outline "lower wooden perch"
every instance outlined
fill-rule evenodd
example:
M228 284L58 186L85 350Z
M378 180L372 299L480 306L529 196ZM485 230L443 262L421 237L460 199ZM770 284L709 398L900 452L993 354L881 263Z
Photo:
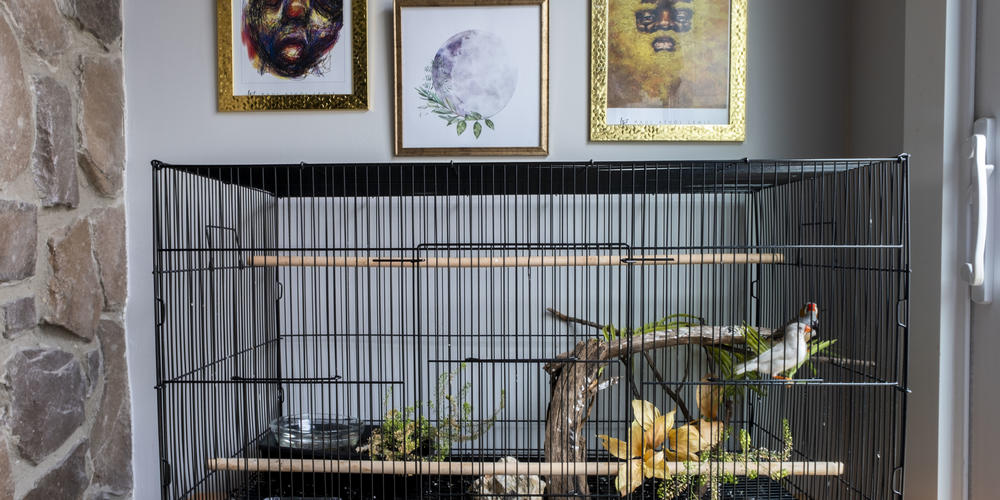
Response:
M784 255L780 253L731 253L717 254L650 254L629 256L624 255L527 256L479 257L434 257L412 258L407 257L267 256L254 255L247 258L247 265L261 267L412 267L435 268L482 268L594 266L645 265L718 264L767 264L784 262Z
M509 463L487 462L439 462L307 459L257 459L218 458L207 461L208 470L232 471L326 473L409 475L415 474L480 476L485 475L537 475L552 478L570 476L616 475L623 462L527 462ZM744 476L755 471L758 475L782 474L816 476L831 476L843 474L844 463L838 462L667 462L671 474L684 472L694 475L705 475L711 473L720 473Z

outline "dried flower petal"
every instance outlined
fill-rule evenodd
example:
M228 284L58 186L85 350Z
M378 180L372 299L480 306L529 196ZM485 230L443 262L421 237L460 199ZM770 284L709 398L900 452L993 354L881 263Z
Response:
M667 463L664 452L653 452L650 450L644 458L644 474L647 479L653 477L661 479L666 479L670 477L670 472L667 466Z
M643 453L643 429L637 422L633 422L630 429L628 447L629 445L629 457L641 457Z
M601 439L603 447L608 450L611 455L617 458L626 460L632 457L629 454L629 448L627 443L617 439L604 435L598 435L597 437Z
M699 452L709 449L718 444L722 437L725 426L723 422L708 422L703 420L698 422L697 426L700 438L699 445Z
M660 411L651 403L647 401L637 399L632 401L632 405L635 419L636 422L640 423L643 429L650 429L656 418L660 417L661 415Z
M718 385L709 383L709 379L713 376L710 373L701 379L702 385L699 385L696 394L696 401L702 418L708 420L716 420L723 400L723 388Z
M644 462L640 459L633 459L622 464L619 468L615 484L618 490L623 497L629 494L641 485L643 481L642 467Z
M644 444L645 448L654 449L658 448L665 442L668 429L672 427L674 418L674 411L657 417L652 425L646 431L644 435L645 440Z
M698 461L697 453L699 451L700 436L696 428L690 425L686 425L677 429L673 429L667 433L671 449L673 450L677 461Z

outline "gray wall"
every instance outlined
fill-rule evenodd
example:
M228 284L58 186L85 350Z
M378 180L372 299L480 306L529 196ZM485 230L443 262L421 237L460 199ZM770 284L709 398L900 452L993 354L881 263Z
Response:
M136 0L125 3L125 68L127 120L127 201L130 289L127 314L128 350L133 395L136 498L151 498L157 495L156 417L153 364L151 253L150 160L209 163L392 160L391 0L369 0L369 76L373 106L370 112L320 112L225 114L215 112L215 2ZM750 9L747 141L737 144L594 144L588 142L589 3L577 0L551 0L550 130L551 160L604 159L706 158L836 156L848 155L851 70L848 36L853 17L842 3L794 0L753 1ZM303 130L301 143L292 133Z
M904 0L851 0L851 5L847 45L849 49L848 108L848 148L851 156L891 156L902 152L903 138L903 112L904 52L905 48L904 29L905 9Z

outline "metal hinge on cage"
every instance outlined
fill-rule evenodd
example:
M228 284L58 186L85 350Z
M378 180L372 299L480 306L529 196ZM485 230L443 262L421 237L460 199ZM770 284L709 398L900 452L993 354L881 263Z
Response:
M161 460L160 467L160 472L161 486L166 486L170 485L171 481L171 465L165 460Z
M154 327L157 328L164 326L166 315L166 309L165 302L160 298L155 298L154 301L156 305L154 312Z

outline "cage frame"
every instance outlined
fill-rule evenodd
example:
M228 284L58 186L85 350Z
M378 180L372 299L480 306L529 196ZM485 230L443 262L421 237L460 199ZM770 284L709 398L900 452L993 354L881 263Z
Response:
M782 184L777 181L783 166L824 164L823 172L815 175L825 175L851 171L854 165L893 161L901 166L900 209L902 227L899 244L886 247L897 247L899 251L895 268L902 272L902 298L896 305L895 322L899 330L901 346L900 358L901 370L897 379L856 385L885 385L904 394L908 392L908 375L909 315L908 306L910 266L909 257L909 216L908 155L903 154L893 158L758 160L745 159L716 161L708 160L673 162L503 162L423 163L419 164L397 163L265 165L175 165L153 160L154 280L154 324L156 340L156 379L158 426L160 450L162 498L170 498L170 478L174 467L162 446L170 439L169 422L165 422L165 409L171 404L165 399L164 388L174 382L164 376L162 337L164 326L169 315L163 276L163 254L171 249L164 247L159 230L163 200L158 172L168 170L188 173L226 185L232 185L259 191L277 199L303 196L330 197L436 196L444 193L449 196L506 195L613 194L609 188L607 193L601 193L601 186L613 185L616 172L622 185L627 180L635 181L635 171L644 171L650 167L699 171L707 176L726 176L726 169L735 169L735 183L738 187L743 179L747 181L741 192L759 192ZM397 259L383 259L379 262L351 261L327 263L312 262L311 265L326 265L378 267L506 267L567 265L572 266L589 264L572 261L562 263L544 260L535 263L515 261L508 263L458 263L445 260L438 263L432 257L422 256L422 252L443 249L425 245L412 247L387 249L411 255ZM341 186L319 183L297 186L288 179L284 182L276 176L272 179L240 174L257 169L279 169L308 169L353 170L355 175L362 172L367 180L361 185L355 183L353 189L346 183ZM892 477L888 480L895 495L902 495L903 458L905 451L906 396L899 404L897 420L900 426L895 432L894 440L898 441ZM502 192L488 192L477 190L476 181L485 182L474 173L499 168L515 171L515 182L504 182ZM635 265L664 265L663 260L676 258L659 254L648 256L632 253L648 250L641 248L628 248L625 257L613 264L605 261L589 265L622 265L630 268ZM425 178L422 186L418 187L415 182L418 168L455 173L456 177L461 178L460 171L465 171L468 182L456 182L448 174L428 188ZM236 251L242 256L239 266L258 267L297 265L310 265L305 262L254 262L254 255L242 260L244 249L240 247L237 233L237 247L213 249L217 251ZM699 190L712 188L699 184L693 175L688 184L670 185L668 175L668 185L654 185L655 189L664 189L670 193L682 193L717 192ZM823 245L824 248L859 249L872 248L872 245L856 244ZM272 383L276 381L264 378L255 380L231 380L232 384L249 383ZM809 172L803 171L800 176L782 179L789 183L810 179ZM567 180L564 173L559 183L554 179L553 169L563 172L572 172L572 178ZM277 354L277 383L288 382L281 375L281 355ZM784 247L771 245L771 251L794 250L802 246L791 245ZM535 172L550 171L549 183L532 181L543 178ZM276 332L279 336L280 315L276 305L274 315ZM303 251L330 251L330 248L306 248L297 249ZM301 383L339 383L335 380L314 380ZM277 393L279 408L285 400L280 389ZM744 262L750 264L770 263L758 256L758 261ZM411 172L412 183L405 182L406 172ZM314 463L312 467L327 467L329 463ZM283 251L278 247L261 249L267 251ZM279 281L277 294L282 297L283 291ZM370 181L373 171L377 180L373 185ZM381 177L384 172L389 181L384 183ZM838 170L841 163L849 166L843 170ZM766 181L769 176L775 180L770 185ZM829 382L814 382L818 385L829 385ZM833 171L826 171L826 166L833 165ZM277 206L274 220L277 225ZM377 192L370 192L375 185ZM748 173L742 178L740 172ZM358 467L357 463L347 467ZM753 384L767 384L762 381Z

